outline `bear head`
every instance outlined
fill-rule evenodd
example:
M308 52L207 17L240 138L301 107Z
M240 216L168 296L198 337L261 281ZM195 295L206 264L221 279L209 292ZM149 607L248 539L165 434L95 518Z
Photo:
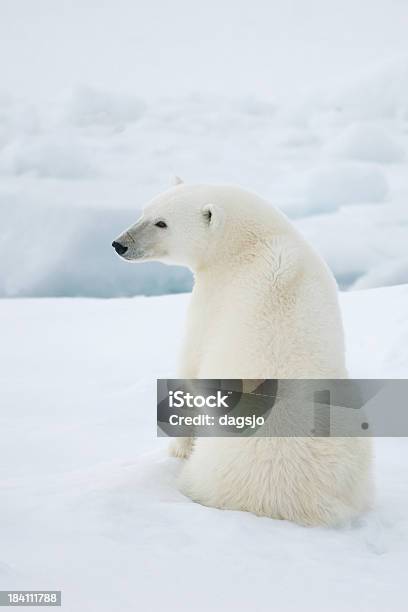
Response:
M177 179L176 185L154 198L145 208L139 220L115 239L112 245L121 257L130 262L139 262L153 260L186 266L195 271L220 263L225 267L226 263L246 261L259 257L261 249L266 245L272 245L275 238L293 231L290 224L284 215L256 195L236 186L202 185L187 185Z

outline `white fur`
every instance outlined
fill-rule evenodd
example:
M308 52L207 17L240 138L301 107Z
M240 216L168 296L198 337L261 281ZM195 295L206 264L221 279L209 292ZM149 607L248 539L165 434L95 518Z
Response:
M185 341L178 376L185 378L230 378L255 379L278 378L346 378L343 333L335 281L324 262L297 232L284 215L260 198L237 187L186 185L180 183L151 202L140 221L116 240L129 247L126 259L159 259L188 265L195 273L195 284L189 309ZM369 441L361 438L279 438L203 438L174 440L171 447L172 454L186 458L179 480L181 490L197 502L214 507L248 511L275 518L292 520L305 525L339 524L369 507L371 487L371 454ZM166 222L167 228L158 231L154 223L159 218Z

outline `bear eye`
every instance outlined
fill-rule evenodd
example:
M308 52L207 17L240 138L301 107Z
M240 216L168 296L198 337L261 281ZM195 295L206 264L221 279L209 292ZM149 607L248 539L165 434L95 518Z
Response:
M167 228L167 224L163 221L157 221L159 222L155 223L155 226L161 228Z
M212 213L210 209L206 210L205 209L204 216L205 220L209 223L211 222L212 217Z

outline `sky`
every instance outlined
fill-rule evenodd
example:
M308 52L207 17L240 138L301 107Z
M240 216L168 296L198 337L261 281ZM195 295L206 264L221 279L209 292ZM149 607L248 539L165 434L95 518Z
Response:
M43 0L0 0L0 89L33 100L49 97L78 83L89 83L97 87L139 91L143 97L166 96L176 97L194 92L256 95L269 98L291 96L325 86L325 81L348 79L371 66L407 53L408 3L404 0L280 0L207 0L203 2L188 0Z

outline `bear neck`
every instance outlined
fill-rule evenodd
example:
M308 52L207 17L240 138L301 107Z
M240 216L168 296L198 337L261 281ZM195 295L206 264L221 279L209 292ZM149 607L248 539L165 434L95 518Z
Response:
M193 270L196 285L202 286L229 285L231 279L241 276L250 268L252 277L255 281L255 276L259 278L269 272L271 263L279 258L284 245L286 249L288 244L293 242L293 236L286 232L277 234L276 231L263 227L249 227L238 239L233 236L229 240L227 236L222 246L214 252L209 254L205 262Z

